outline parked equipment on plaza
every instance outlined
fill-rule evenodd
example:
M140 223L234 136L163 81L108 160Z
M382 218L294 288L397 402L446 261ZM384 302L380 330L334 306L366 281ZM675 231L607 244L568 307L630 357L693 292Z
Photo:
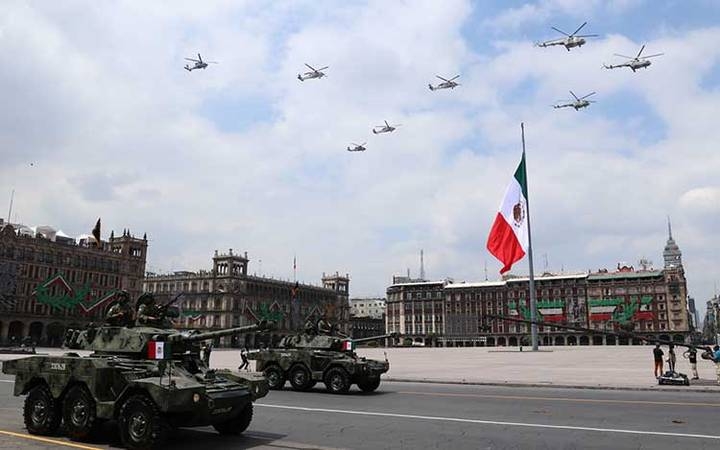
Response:
M371 392L379 387L381 374L389 371L389 362L373 360L358 356L354 351L354 344L399 336L394 333L358 339L352 339L346 336L333 333L324 334L307 330L305 332L287 336L282 339L277 347L250 353L247 357L256 361L256 370L264 372L270 389L282 389L288 379L295 390L308 391L319 381L323 381L330 393L343 394L348 392L352 384L357 384L362 391Z
M682 385L689 386L690 382L686 374L668 370L661 375L658 379L658 385Z
M84 330L68 330L64 346L69 349L88 350L94 353L83 357L71 351L60 356L33 356L4 362L2 372L15 376L14 395L26 395L23 414L26 428L30 434L52 435L59 429L61 420L70 439L81 440L88 438L103 421L116 420L123 446L134 449L145 449L159 445L173 427L195 427L212 425L221 434L241 434L252 421L253 401L266 395L268 391L267 382L261 374L214 370L207 367L200 357L200 341L267 329L264 323L203 333L145 326L91 326Z

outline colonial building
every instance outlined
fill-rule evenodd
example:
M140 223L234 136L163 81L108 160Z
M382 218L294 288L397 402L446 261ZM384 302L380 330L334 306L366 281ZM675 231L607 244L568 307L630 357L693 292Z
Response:
M350 334L352 338L357 339L381 335L385 334L385 316L377 318L368 316L350 316ZM384 339L378 342L384 343Z
M148 274L144 282L144 290L153 293L162 302L175 301L174 305L180 307L181 315L175 326L182 329L197 329L207 331L253 324L261 320L276 322L276 329L271 333L248 333L244 335L224 338L218 341L218 345L255 347L277 343L283 335L303 328L308 320L315 321L324 314L330 322L339 324L343 332L348 333L349 308L348 304L349 286L349 277L338 274L323 274L321 286L248 275L248 253L238 254L231 249L226 254L216 252L212 259L212 269L194 272L180 271L169 274Z
M39 345L61 345L66 328L83 326L90 322L102 321L107 307L115 297L116 290L127 290L133 298L141 293L146 260L147 238L136 238L126 231L116 238L113 232L108 240L97 243L93 237L85 235L74 239L49 226L33 227L6 224L0 220L0 336L2 342L16 342L28 336Z
M687 290L680 250L673 239L670 227L667 244L664 251L664 269L654 270L645 264L637 270L631 266L619 264L616 271L601 270L593 273L571 274L544 274L535 278L538 319L547 322L606 331L612 331L631 324L637 334L651 338L684 340L691 330L688 319ZM427 345L464 346L515 346L530 341L530 325L492 319L488 315L530 318L529 279L509 276L502 280L468 283L448 280L432 281L419 281L394 278L394 282L387 290L387 309L386 326L388 332L399 332L415 341ZM629 343L628 338L570 331L551 326L540 326L539 331L541 345L590 345L641 344L639 338Z

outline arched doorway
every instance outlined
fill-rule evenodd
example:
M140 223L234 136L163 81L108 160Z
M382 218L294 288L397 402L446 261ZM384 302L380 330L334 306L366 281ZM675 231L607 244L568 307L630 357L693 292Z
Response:
M567 345L577 345L577 337L575 336L569 336L567 339Z
M513 347L518 345L518 339L515 337L510 337L508 343L509 346Z
M593 345L603 345L603 338L604 337L595 335L595 336L592 337Z
M41 341L44 326L42 322L35 321L31 323L29 328L29 332L28 334L32 341L33 342L39 345Z
M4 322L0 321L0 343L1 345L4 341L4 330L3 323Z
M670 340L670 336L666 334L662 334L664 335L660 335L659 338L661 340L668 341Z
M551 345L551 338L548 336L543 336L542 343L542 345L547 346Z
M58 322L53 322L48 324L46 328L47 341L47 345L53 347L58 347L63 344L64 338L65 328L62 323Z
M642 345L643 343L641 339L637 338L633 338L631 342L633 346L634 345Z
M10 343L15 343L19 344L23 336L24 328L24 324L20 321L13 321L9 323L8 332L7 336Z
M609 345L616 345L616 337L611 335L608 335L606 338L606 344Z
M487 346L490 347L494 347L495 345L495 338L493 337L488 337L487 340Z
M629 345L629 341L628 337L624 336L620 336L618 339L618 344L621 345Z
M566 345L565 344L565 337L563 336L556 336L555 339L555 345L562 346Z
M499 337L497 341L497 345L502 347L506 346L506 341L505 337Z
M589 337L587 336L581 336L579 340L579 344L582 346L585 345L585 346L589 345Z
M679 334L675 334L674 336L673 334L673 341L676 342L684 342L684 336Z

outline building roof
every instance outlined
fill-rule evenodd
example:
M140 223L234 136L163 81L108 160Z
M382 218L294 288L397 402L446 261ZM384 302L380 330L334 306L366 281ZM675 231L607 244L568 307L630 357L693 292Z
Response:
M501 281L493 281L471 282L459 282L451 283L445 286L448 289L468 288L485 287L493 287L493 286L497 287L506 285L506 281L499 280Z
M445 282L446 281L443 280L439 281L426 281L418 282L400 283L392 284L389 288L395 287L408 286L421 286L436 285L440 284L441 285L445 283Z
M626 279L649 278L661 276L664 274L661 270L649 270L647 271L617 272L605 273L593 273L588 275L588 280L596 280L619 279Z

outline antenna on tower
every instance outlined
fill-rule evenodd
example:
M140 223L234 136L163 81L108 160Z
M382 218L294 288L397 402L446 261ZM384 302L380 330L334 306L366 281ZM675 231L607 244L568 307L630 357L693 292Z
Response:
M420 251L420 273L419 275L420 279L424 281L425 279L424 259L424 252L422 248Z
M11 219L12 213L13 203L15 190L13 189L11 193L8 216L7 217L8 223L11 223Z
M484 263L484 267L485 281L488 281L488 275L487 264L487 260L485 260Z
M671 224L670 216L668 214L667 218L668 224L668 235L669 239L672 239L672 235Z

